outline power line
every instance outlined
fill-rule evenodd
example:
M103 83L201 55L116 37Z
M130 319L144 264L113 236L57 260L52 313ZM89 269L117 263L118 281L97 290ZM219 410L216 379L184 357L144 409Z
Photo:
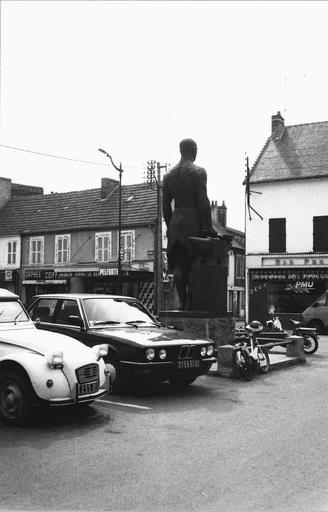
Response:
M109 167L109 164L105 163L86 160L56 155L40 152L35 151L8 145L0 144L0 147L13 150L34 154L41 156L54 158L72 161L80 163L84 163L93 165L97 165ZM134 166L125 166L126 169L143 171L144 169L140 167Z
M109 166L109 164L105 163L91 161L73 158L62 156L45 153L35 151L6 145L0 143L0 147L4 147L5 148L23 152L34 154L41 156L49 157L54 158L66 160L73 161L81 163L85 163L94 165Z

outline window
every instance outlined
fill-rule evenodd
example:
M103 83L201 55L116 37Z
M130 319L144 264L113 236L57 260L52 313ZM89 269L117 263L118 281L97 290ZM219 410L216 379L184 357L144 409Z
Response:
M318 216L313 218L313 252L328 252L328 216Z
M30 239L29 252L29 264L41 264L43 263L44 255L44 241L43 237L31 237Z
M55 254L55 262L58 263L65 263L69 262L70 258L70 237L69 233L64 235L57 235L56 237Z
M7 264L10 265L15 265L17 262L17 241L9 241L7 245Z
M69 300L63 300L60 305L56 313L56 317L55 322L57 324L71 325L73 322L71 317L78 317L81 321L81 317L77 301L68 299Z
M96 233L95 238L95 260L98 262L109 262L112 258L112 248L111 233Z
M232 312L233 310L233 290L229 290L228 293L228 312Z
M46 323L51 323L53 318L54 311L57 304L57 299L40 299L33 305L31 309L29 309L29 313L33 321L45 322Z
M244 279L245 277L245 264L244 255L240 254L236 254L235 257L235 278L238 279Z
M275 218L273 219L269 219L269 253L277 253L286 252L286 218Z
M134 260L135 258L135 235L134 231L122 231L121 234L121 261L124 262L130 262Z

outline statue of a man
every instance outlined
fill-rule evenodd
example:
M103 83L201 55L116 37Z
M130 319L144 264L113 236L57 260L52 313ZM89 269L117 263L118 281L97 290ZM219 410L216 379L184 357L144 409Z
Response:
M188 237L213 237L218 236L212 225L210 204L207 194L207 175L205 169L193 164L197 154L197 146L195 141L191 139L185 139L180 142L181 159L178 164L172 168L170 172L163 177L163 213L167 228L168 245L167 249L168 265L174 274L175 284L180 300L180 308L185 310L188 288L188 277L194 261L194 256L189 244L187 243Z

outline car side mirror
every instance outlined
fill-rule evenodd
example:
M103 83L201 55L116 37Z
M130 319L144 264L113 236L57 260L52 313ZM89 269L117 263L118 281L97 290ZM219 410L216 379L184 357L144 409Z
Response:
M83 322L81 318L79 316L75 315L69 315L68 318L70 324L76 326L83 328Z

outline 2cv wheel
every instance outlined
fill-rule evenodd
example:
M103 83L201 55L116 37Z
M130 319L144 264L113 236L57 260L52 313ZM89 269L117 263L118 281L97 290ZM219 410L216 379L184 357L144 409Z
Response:
M24 423L30 416L32 404L32 393L30 384L28 380L23 374L11 372L7 371L0 375L0 415L4 422L8 424L17 425Z

